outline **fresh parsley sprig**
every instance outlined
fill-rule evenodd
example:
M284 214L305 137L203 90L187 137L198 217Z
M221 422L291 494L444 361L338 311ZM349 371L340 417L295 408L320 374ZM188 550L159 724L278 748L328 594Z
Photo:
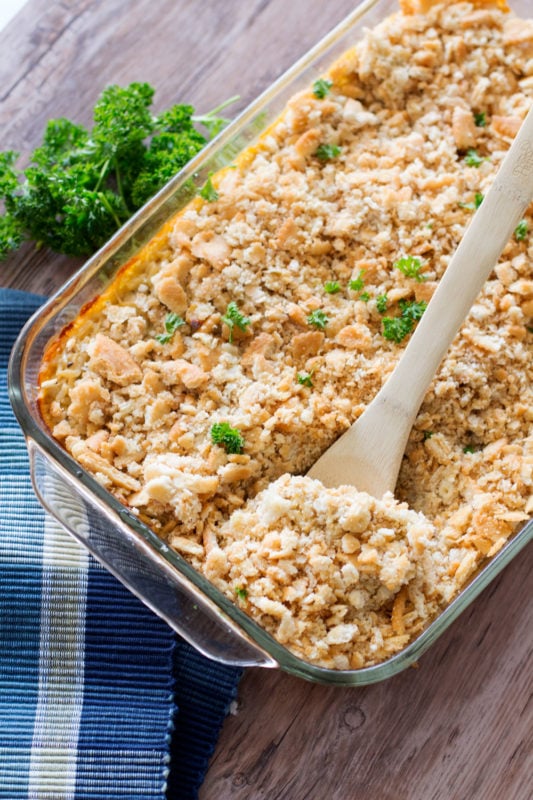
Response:
M517 241L523 241L526 239L528 232L528 225L526 220L522 219L516 227L514 232L514 236Z
M411 278L420 283L428 279L426 275L420 273L423 267L422 261L418 257L408 256L403 256L394 263L393 267L402 272L406 277Z
M212 443L222 446L228 454L240 454L243 452L245 441L240 431L236 428L232 427L229 423L225 422L218 422L213 424L210 430L210 435Z
M386 293L382 293L376 297L376 307L379 313L384 314L387 309L388 303L388 298Z
M315 157L324 162L335 158L339 156L341 152L341 147L335 144L324 143L320 145L314 153Z
M297 383L304 386L311 388L313 387L312 372L308 373L298 373L297 378Z
M483 157L479 155L476 149L471 148L467 150L464 160L466 165L472 167L479 168L483 162L489 160L487 157Z
M333 84L331 80L320 78L315 81L313 85L313 92L315 96L319 99L324 99L329 92Z
M163 344L168 343L173 337L176 331L186 323L177 313L169 313L166 317L164 322L166 333L156 335L156 340Z
M320 309L315 309L307 316L307 320L308 324L320 330L324 330L326 326L329 321L329 319L324 311Z
M365 284L363 276L364 276L364 270L360 270L358 274L357 278L353 279L349 281L348 288L353 291L361 291L364 287Z
M226 100L210 111L203 115L193 115L192 118L193 123L202 125L206 128L211 139L218 135L221 131L231 120L220 115L220 112L227 107L240 99L239 95L236 95Z
M382 321L383 325L383 337L399 344L412 330L416 321L421 318L427 306L426 301L408 301L404 300L399 303L401 314L397 317L383 317Z
M229 342L233 343L233 334L235 326L242 331L246 331L250 323L250 319L242 314L235 301L231 301L228 305L225 315L222 317L222 321L229 327Z
M200 196L207 202L214 202L219 199L219 194L213 185L212 180L212 173L209 173L208 177L205 183L199 192Z
M55 251L76 256L89 255L99 248L130 216L154 194L206 144L206 138L194 125L200 124L207 128L209 135L215 135L228 121L217 113L236 98L230 100L203 116L194 116L193 106L178 103L155 117L151 112L154 90L148 83L132 83L126 87L112 85L105 88L94 106L94 121L91 130L64 118L50 120L45 128L42 144L32 152L29 166L22 171L16 167L17 154L10 150L0 154L0 200L4 205L4 214L0 216L0 259L26 240L33 240L37 246L44 245Z
M474 197L474 201L466 203L462 202L459 202L459 207L462 208L473 211L477 210L483 202L484 196L481 192L476 192Z

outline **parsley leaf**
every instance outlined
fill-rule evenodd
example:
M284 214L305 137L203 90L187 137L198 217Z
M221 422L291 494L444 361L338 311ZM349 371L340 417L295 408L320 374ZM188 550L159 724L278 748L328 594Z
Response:
M203 125L207 130L211 139L215 137L230 121L228 118L221 116L219 112L223 110L229 105L239 100L239 94L231 97L210 111L203 115L197 116L192 116L192 122Z
M153 135L139 162L137 176L131 175L131 195L133 207L138 208L152 196L200 151L207 141L193 126L193 107L185 104L178 104L171 107L157 117L153 122Z
M363 277L364 273L364 270L360 270L357 278L349 281L348 288L353 291L361 291L364 286L364 281Z
M324 289L326 293L330 294L334 294L339 292L341 288L339 282L337 281L327 281L324 285Z
M199 193L202 198L208 202L213 202L219 199L219 194L213 185L211 178L213 173L210 173L203 187L201 188Z
M50 120L46 126L41 145L31 153L29 166L23 172L15 168L16 155L12 150L0 154L0 198L4 200L6 213L0 220L0 259L19 245L23 239L33 239L37 246L45 245L57 252L78 256L89 255L101 246L131 215L185 165L206 144L206 139L195 127L195 123L202 124L213 134L228 122L217 114L233 98L202 117L195 117L193 106L178 103L155 117L151 112L154 90L148 83L132 83L126 87L111 85L104 89L94 106L94 125L89 130L64 118Z
M479 127L486 127L487 124L486 113L485 111L481 111L483 112L474 113L474 121L476 126Z
M405 301L400 301L401 314L397 317L384 317L382 321L383 323L383 337L397 343L401 342L412 330L415 322L421 318L427 306L425 301Z
M475 448L471 445L465 445L467 446L463 447L463 453L467 454L471 454L475 453Z
M229 342L233 343L233 333L235 326L242 331L246 331L248 326L250 323L250 319L244 316L239 310L237 304L232 300L227 307L226 314L222 317L222 321L228 326L230 332L229 335Z
M410 319L413 321L419 321L427 307L426 301L414 301L400 300L399 305L403 318Z
M393 341L397 343L401 342L410 332L413 325L411 320L405 319L401 316L399 317L384 317L382 321L383 323L383 330L382 332L385 339Z
M425 441L433 437L433 431L428 430L424 430L426 431L423 431L423 440Z
M459 207L469 210L473 211L478 209L482 203L484 198L483 194L477 191L475 194L474 202L464 203L459 201Z
M523 218L519 223L515 229L514 234L516 241L523 241L527 237L528 229L527 221Z
M479 155L476 149L471 148L467 150L464 160L466 165L472 167L479 168L482 163L488 159Z
M313 87L313 92L315 96L319 99L323 99L329 92L333 84L332 80L324 79L320 78L314 82Z
M297 383L311 388L313 385L312 377L312 373L298 373L297 378Z
M15 219L10 214L0 215L0 260L6 258L9 252L18 248L22 242L23 236L22 230Z
M387 294L383 293L376 297L376 307L379 313L383 314L387 310L388 300Z
M18 157L18 153L14 151L5 151L0 154L0 197L5 198L11 195L18 187L19 182L18 173L14 165Z
M247 599L248 595L248 591L245 587L236 586L235 589L235 593L240 601L244 601Z
M338 145L332 144L321 144L316 150L314 155L320 160L325 161L333 159L337 157L341 153L341 149Z
M185 321L176 313L170 313L166 316L164 325L167 333L156 335L155 339L162 344L165 344L169 342L178 328L184 325Z
M403 256L394 263L393 267L401 271L406 277L411 278L420 283L427 280L427 276L420 273L423 266L422 262L418 257L408 256Z
M308 324L313 326L320 330L324 330L329 320L327 316L324 311L320 309L313 310L308 316L307 319Z
M210 432L211 441L215 444L220 445L225 449L228 454L238 454L242 453L244 446L244 438L238 429L234 428L227 422L219 422L212 425Z

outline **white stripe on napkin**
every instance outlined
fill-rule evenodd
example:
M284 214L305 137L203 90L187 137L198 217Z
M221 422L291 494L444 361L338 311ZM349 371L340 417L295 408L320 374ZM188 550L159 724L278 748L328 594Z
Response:
M88 554L54 519L46 514L44 532L39 687L31 753L28 800L38 800L44 796L53 796L55 800L73 800L75 791L77 747L83 700L85 642L85 617L87 594ZM60 488L51 477L47 482L47 488L56 498ZM81 517L85 517L81 502L75 512Z

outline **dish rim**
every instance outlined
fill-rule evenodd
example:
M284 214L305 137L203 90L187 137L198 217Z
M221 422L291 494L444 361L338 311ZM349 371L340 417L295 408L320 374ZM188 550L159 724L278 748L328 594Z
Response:
M27 322L14 344L8 368L8 391L15 415L23 431L29 448L34 445L57 472L84 496L93 500L98 510L114 516L143 547L148 547L165 570L170 567L185 590L194 592L208 601L205 605L220 615L238 637L246 639L271 662L263 666L277 665L287 672L309 680L332 685L366 685L391 677L414 663L444 631L533 537L533 519L525 523L488 562L482 565L454 598L424 629L401 650L384 661L357 669L339 670L318 666L296 655L279 642L211 583L106 489L58 444L32 406L36 404L36 387L27 386L26 375L31 351L46 326L58 319L71 302L83 295L83 289L122 253L138 232L153 227L157 229L173 214L167 207L189 181L202 182L213 160L234 142L236 136L254 125L267 108L287 90L297 91L294 85L316 67L316 77L321 73L317 65L373 10L383 6L382 20L397 4L396 0L362 0L351 13L269 87L210 142L145 205L46 302ZM69 322L66 318L58 323L58 331ZM78 303L73 319L83 305ZM111 565L102 561L109 570Z

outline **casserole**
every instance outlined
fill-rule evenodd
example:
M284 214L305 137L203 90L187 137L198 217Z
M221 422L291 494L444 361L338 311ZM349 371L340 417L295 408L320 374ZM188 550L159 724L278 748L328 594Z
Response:
M50 439L38 421L35 395L30 400L31 380L35 381L46 341L72 321L83 307L101 293L103 278L111 282L117 271L173 210L191 196L191 177L200 186L204 184L209 173L223 167L279 113L288 95L308 84L321 73L322 67L357 38L357 28L366 10L365 23L377 12L385 13L393 9L394 4L381 2L365 4L322 45L294 71L295 80L282 79L276 91L267 94L219 138L218 147L210 147L101 251L58 297L49 304L29 332L26 346L20 339L12 364L14 406L29 437L36 487L46 503L80 537L84 537L90 549L154 608L183 633L197 638L196 643L211 655L229 660L235 658L236 643L214 635L212 643L206 643L202 634L221 626L223 631L233 627L236 620L242 625L238 640L247 657L271 665L276 661L285 668L311 678L346 684L368 682L386 675L385 663L395 670L417 656L431 638L432 625L411 645L418 645L375 667L337 672L317 668L304 662L277 645L233 605L222 597L144 526L137 516L112 499ZM488 565L503 565L506 555L524 541L523 531L508 543ZM185 587L191 591L197 607L187 612L182 594ZM438 619L449 619L461 604L461 593ZM483 582L480 577L491 573L487 566L470 586L469 597ZM22 371L25 383L17 382L18 366ZM77 482L79 493L65 490ZM50 465L62 479L54 480ZM350 28L349 37L341 34ZM30 407L33 412L30 426Z

